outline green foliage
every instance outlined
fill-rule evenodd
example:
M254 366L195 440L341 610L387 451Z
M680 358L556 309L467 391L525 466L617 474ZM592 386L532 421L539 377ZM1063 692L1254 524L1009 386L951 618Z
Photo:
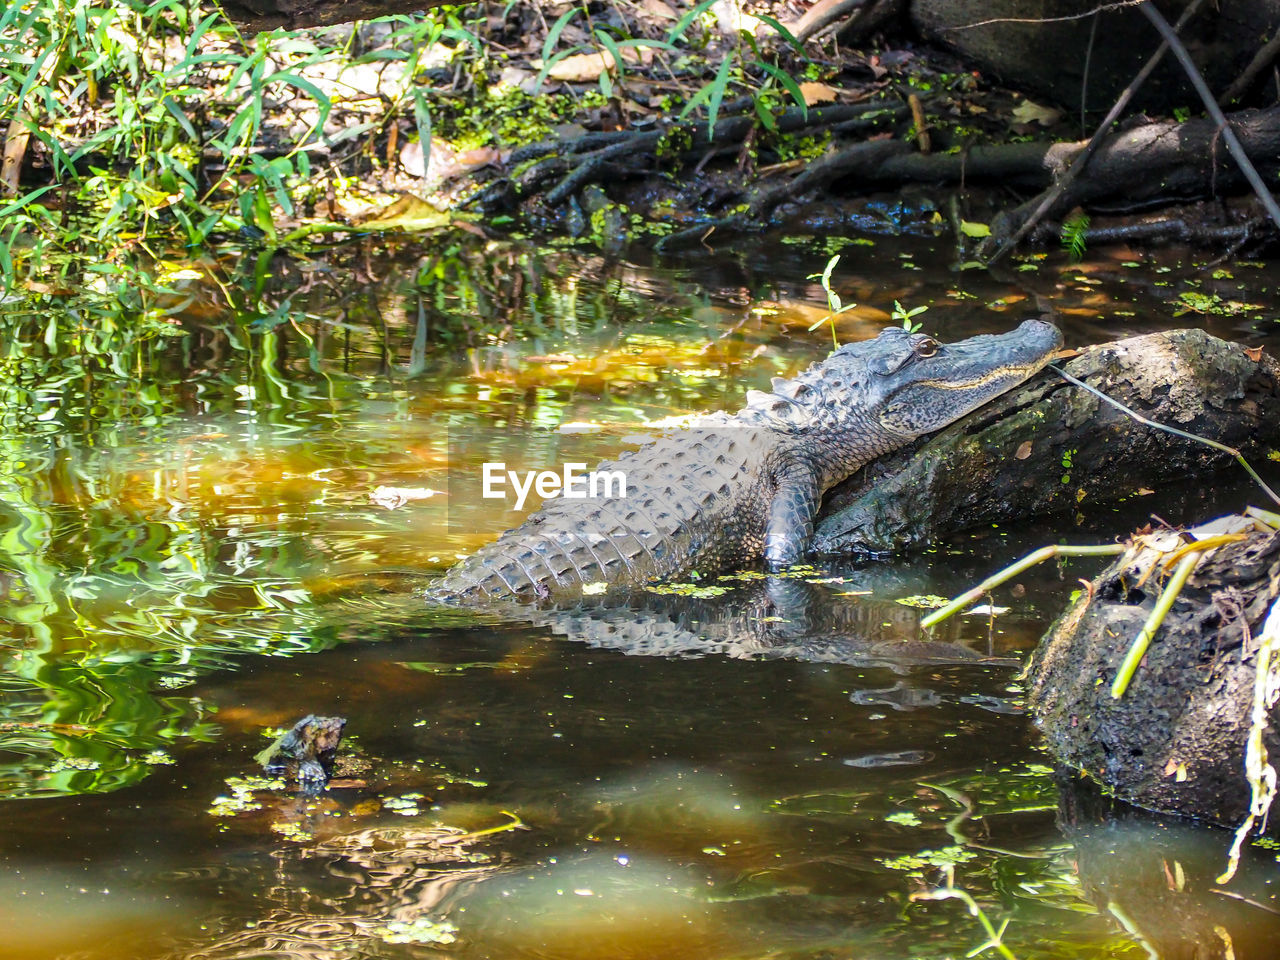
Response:
M1061 229L1061 244L1069 253L1072 260L1077 261L1082 260L1086 250L1086 234L1090 225L1090 219L1088 215L1081 212L1063 221Z
M0 104L10 105L3 119L29 132L29 151L47 161L56 186L41 186L17 197L0 210L0 261L4 293L13 293L19 279L41 276L76 284L74 257L103 262L124 291L147 286L157 249L200 248L217 232L277 244L290 242L277 221L297 216L296 199L321 172L312 163L316 151L335 142L327 124L333 104L312 71L349 53L299 33L274 32L247 39L217 13L206 14L197 0L173 0L155 5L141 0L38 0L0 15ZM480 43L448 10L417 20L395 17L394 43L376 52L379 60L403 60L407 75L402 94L410 98L419 135L430 141L428 104L412 81L433 44L449 41L462 50Z
M909 310L905 309L899 301L895 300L893 310L891 314L892 319L900 324L902 328L912 333L918 332L923 325L918 322L914 322L913 318L928 310L927 305L922 305Z
M812 331L825 323L830 323L834 350L839 348L835 325L835 317L855 307L855 303L843 304L841 296L831 287L831 275L840 258L840 254L835 254L827 262L822 273L809 275L807 279L819 279L826 295L829 311L828 316L812 324L808 329Z

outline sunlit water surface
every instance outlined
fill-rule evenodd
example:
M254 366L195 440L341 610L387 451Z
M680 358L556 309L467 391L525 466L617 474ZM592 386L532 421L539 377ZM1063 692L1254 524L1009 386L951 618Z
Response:
M0 957L886 958L997 955L992 932L1018 957L1268 956L1278 934L1274 852L1256 847L1230 889L1216 888L1225 836L1122 812L1056 781L1023 709L1017 666L1092 563L1035 571L999 599L1013 609L993 622L966 617L926 641L905 598L956 592L1030 547L1062 538L1109 539L1156 510L1171 521L1201 519L1248 502L1252 491L1227 477L1078 518L969 533L923 558L822 568L783 583L746 582L680 609L679 656L645 656L628 614L609 622L507 624L427 609L413 594L431 576L514 522L518 515L477 496L479 463L498 460L525 469L612 455L635 426L677 414L739 406L746 390L798 371L831 348L823 292L813 280L836 244L803 238L647 265L605 261L587 252L474 244L441 251L363 251L379 280L360 285L341 272L297 295L296 323L265 330L192 315L182 336L94 359L40 361L45 317L6 319L0 423L0 796ZM1188 324L1253 344L1276 346L1276 270L1257 263L1202 265L1182 253L1105 252L1077 265L1056 254L1015 264L999 275L952 269L949 245L928 236L845 245L834 285L855 307L835 323L841 342L874 336L899 302L943 340L1005 329L1045 308L1057 309L1071 346ZM274 731L308 713L346 716L351 770L317 798L260 779L252 759ZM981 905L920 897L951 882ZM671 614L637 601L634 619ZM746 613L774 604L767 629Z

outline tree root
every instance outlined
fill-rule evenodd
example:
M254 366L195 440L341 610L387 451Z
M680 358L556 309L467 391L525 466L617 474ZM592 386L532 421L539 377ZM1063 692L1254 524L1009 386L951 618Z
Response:
M1182 243L1202 247L1224 248L1232 254L1251 241L1276 236L1269 219L1262 217L1254 217L1238 223L1196 221L1193 217L1172 216L1127 223L1098 224L1096 221L1081 233L1081 239L1086 247L1126 243ZM1041 243L1054 243L1061 236L1062 224L1056 221L1044 221L1030 234L1033 241Z
M1089 165L1089 176L1075 180L1042 212L1040 196L998 216L992 226L992 241L1005 245L1034 214L1058 219L1074 208L1121 197L1132 203L1154 200L1173 201L1221 194L1244 185L1239 169L1218 150L1219 125L1208 119L1194 119L1183 123L1161 122L1144 125L1104 138ZM1240 139L1244 154L1269 175L1275 175L1280 148L1280 107L1239 112L1225 118ZM1085 148L1083 144L1060 143L1048 148L1044 156L1045 172L1063 172Z
M993 263L1005 255L1053 209L1067 189L1082 172L1116 121L1120 118L1131 99L1141 88L1163 59L1170 47L1167 40L1161 43L1117 99L1084 148L1075 158L1068 169L1040 196L1035 198L1034 207L1024 204L1022 209L1027 211L1019 223L1009 223L1010 233L990 258ZM1175 33L1195 16L1204 0L1194 0L1187 7L1173 28Z
M709 151L738 150L757 122L754 115L742 114L719 119L712 128L706 121L689 123L671 122L652 129L586 135L570 142L548 141L526 147L512 155L513 164L533 162L504 185L496 182L467 201L488 211L513 196L523 201L541 193L552 206L563 203L584 186L621 175L642 176L654 173L664 154L673 162L688 163L701 158ZM784 111L776 118L776 130L785 136L830 131L845 133L859 132L890 125L905 116L906 106L887 109L877 102L803 109L795 106ZM617 160L638 157L634 166L617 167ZM734 102L728 109L741 106Z

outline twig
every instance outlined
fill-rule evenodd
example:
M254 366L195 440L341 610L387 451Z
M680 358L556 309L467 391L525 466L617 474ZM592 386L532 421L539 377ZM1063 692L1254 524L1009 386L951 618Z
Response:
M695 240L703 241L712 230L720 230L728 232L738 232L764 226L757 221L753 221L749 217L738 215L703 221L694 226L678 231L660 239L655 245L655 252L662 253Z
M1166 42L1161 44L1130 83L1122 92L1081 153L1077 155L1068 169L1043 195L1041 201L1010 238L1003 243L988 261L989 264L997 262L1012 250L1053 206L1084 169L1130 101L1160 63L1170 45ZM1178 19L1175 30L1181 29L1197 12L1204 0L1194 0ZM1144 7L1149 4L1145 1L1139 5Z
M866 0L820 0L791 26L792 33L799 42L805 42L822 29L863 6Z
M1140 10L1160 33L1184 69L1189 80L1202 100L1209 115L1221 128L1223 141L1274 223L1280 228L1280 207L1251 162L1234 131L1214 99L1198 69L1185 48L1162 14L1148 1L1139 6Z
M1280 54L1280 32L1261 47L1241 74L1219 97L1217 101L1220 106L1225 106L1247 93L1260 76Z
M1087 247L1133 241L1173 241L1191 244L1212 245L1219 249L1221 244L1228 243L1227 251L1234 252L1255 236L1259 228L1270 222L1264 216L1239 223L1208 225L1193 223L1179 217L1131 223L1122 223L1098 225L1096 221L1080 233L1080 237ZM1031 234L1032 240L1048 242L1060 235L1061 223L1051 220L1043 220ZM1214 263L1231 259L1229 255Z
M1185 555L1162 591L1155 605L1139 633L1129 647L1113 681L1110 694L1114 700L1122 697L1147 650L1151 640L1179 595L1188 578L1203 556L1202 551Z
M1047 365L1069 382L1090 392L1143 424L1183 438L1198 442L1233 456L1261 488L1275 503L1280 504L1280 498L1262 479L1244 457L1240 450L1217 441L1150 420L1119 401L1111 397L1094 387L1076 378L1054 364Z
M911 112L915 129L915 134L920 153L927 154L931 152L931 140L928 132L926 118L920 98L914 93L910 93L907 99L909 108Z
M974 587L953 599L947 604L922 619L920 624L923 629L931 628L982 597L987 592L1033 566L1055 557L1074 556L1107 556L1121 554L1126 548L1125 544L1084 545L1079 546L1054 544L1039 549L993 574Z

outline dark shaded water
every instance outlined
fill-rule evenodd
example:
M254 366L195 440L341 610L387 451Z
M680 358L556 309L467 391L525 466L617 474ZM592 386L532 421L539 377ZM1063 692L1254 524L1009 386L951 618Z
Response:
M831 347L821 290L805 276L822 270L831 242L813 239L642 267L564 251L465 247L372 260L383 280L366 287L335 280L296 298L298 324L264 331L191 317L192 335L133 346L83 329L76 359L50 359L48 315L5 317L0 416L0 772L3 957L949 957L980 948L989 936L961 902L911 899L953 877L1019 957L1267 956L1277 934L1273 851L1259 847L1230 889L1216 889L1227 837L1123 813L1058 785L1022 712L1017 665L1091 563L1033 572L998 600L1013 609L993 622L966 617L924 642L905 597L954 593L1026 549L1053 540L1109 539L1155 510L1171 521L1196 521L1250 501L1252 491L1228 477L1079 518L969 534L923 558L824 569L788 582L741 581L722 597L691 601L649 597L629 613L514 626L422 609L413 587L515 520L448 477L488 459L539 467L615 453L631 425L740 403L745 390L799 370ZM1042 305L1059 311L1070 346L1184 324L1275 348L1275 268L1255 263L1200 267L1173 254L1112 254L1075 266L1052 254L999 275L953 270L932 238L877 238L875 245L845 247L836 289L860 305L837 322L842 342L875 334L899 301L944 340L1010 327ZM248 779L268 731L309 712L345 715L357 765L319 799ZM679 629L643 644L630 626L643 619Z

